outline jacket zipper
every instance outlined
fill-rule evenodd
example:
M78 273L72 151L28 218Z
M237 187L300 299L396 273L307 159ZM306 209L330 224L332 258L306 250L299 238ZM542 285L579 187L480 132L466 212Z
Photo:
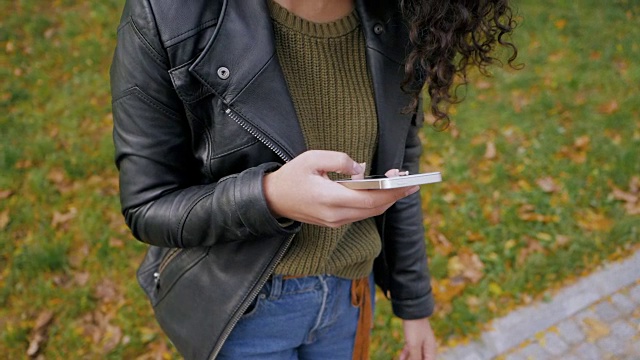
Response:
M270 149L284 161L288 163L291 159L283 150L278 147L269 139L263 134L257 130L239 115L234 112L228 107L225 111L226 114L243 128L260 141Z
M169 251L162 260L159 266L157 271L153 274L156 285L157 286L161 275L166 267L183 249L181 248L174 248Z
M276 266L284 256L292 241L295 235L290 235L284 244L277 253L267 271L262 275L257 284L251 291L246 300L242 303L234 316L231 320L230 324L222 334L217 346L213 350L209 360L214 360L234 328L246 310L255 299L261 289L273 273ZM247 121L228 107L225 112L229 117L270 149L285 162L289 162L291 159L284 151L277 146L265 135L256 129Z

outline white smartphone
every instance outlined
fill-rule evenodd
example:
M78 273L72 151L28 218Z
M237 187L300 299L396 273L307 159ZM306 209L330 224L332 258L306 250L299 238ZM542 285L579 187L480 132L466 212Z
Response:
M410 175L391 177L387 177L383 175L367 177L363 179L353 180L338 180L337 182L351 189L355 189L359 190L364 189L390 189L411 186L442 182L441 172L433 172L431 173L425 173Z

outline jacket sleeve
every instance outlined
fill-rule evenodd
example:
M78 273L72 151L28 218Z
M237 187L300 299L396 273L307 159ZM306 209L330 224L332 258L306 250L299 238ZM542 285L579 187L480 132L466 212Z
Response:
M385 227L385 246L386 258L389 274L389 290L394 313L399 317L405 319L414 319L423 318L431 315L434 307L434 301L430 283L430 279L427 262L420 191L399 201L386 212ZM422 151L421 142L418 135L420 124L414 122L411 126L407 137L404 160L402 169L415 173L419 173L419 158Z
M159 38L151 6L147 0L127 0L118 31L118 41L111 68L111 83L114 129L115 161L120 173L120 199L125 220L136 238L156 246L173 247L209 246L221 241L253 240L266 236L289 235L297 226L282 227L270 213L263 195L262 182L264 173L275 170L279 164L265 164L224 178L215 183L206 184L200 171L203 160L196 159L191 149L190 127L183 107L171 83L166 52Z

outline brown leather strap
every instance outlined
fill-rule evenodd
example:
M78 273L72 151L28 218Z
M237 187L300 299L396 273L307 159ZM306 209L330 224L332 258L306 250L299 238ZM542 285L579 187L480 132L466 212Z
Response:
M368 277L363 278L352 281L351 293L352 305L360 307L359 316L355 339L355 342L353 354L353 360L369 360L370 335L372 327L372 309L370 287Z

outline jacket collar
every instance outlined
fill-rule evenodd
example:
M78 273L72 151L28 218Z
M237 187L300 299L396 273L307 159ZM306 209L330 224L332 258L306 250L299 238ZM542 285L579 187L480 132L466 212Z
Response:
M225 0L222 8L218 27L202 53L188 68L209 90L215 92L227 106L238 113L253 126L271 139L292 158L306 150L304 140L280 65L276 56L272 24L267 4L264 0L243 1ZM403 73L402 63L405 56L406 46L404 26L396 14L397 0L381 0L373 7L370 0L356 0L356 8L362 23L367 49L367 59L373 83L379 123L379 141L376 170L384 172L386 167L400 166L402 159L402 148L410 121L410 117L399 113L408 102L408 98L400 89ZM229 77L225 79L218 75L218 70L222 67L229 69Z

